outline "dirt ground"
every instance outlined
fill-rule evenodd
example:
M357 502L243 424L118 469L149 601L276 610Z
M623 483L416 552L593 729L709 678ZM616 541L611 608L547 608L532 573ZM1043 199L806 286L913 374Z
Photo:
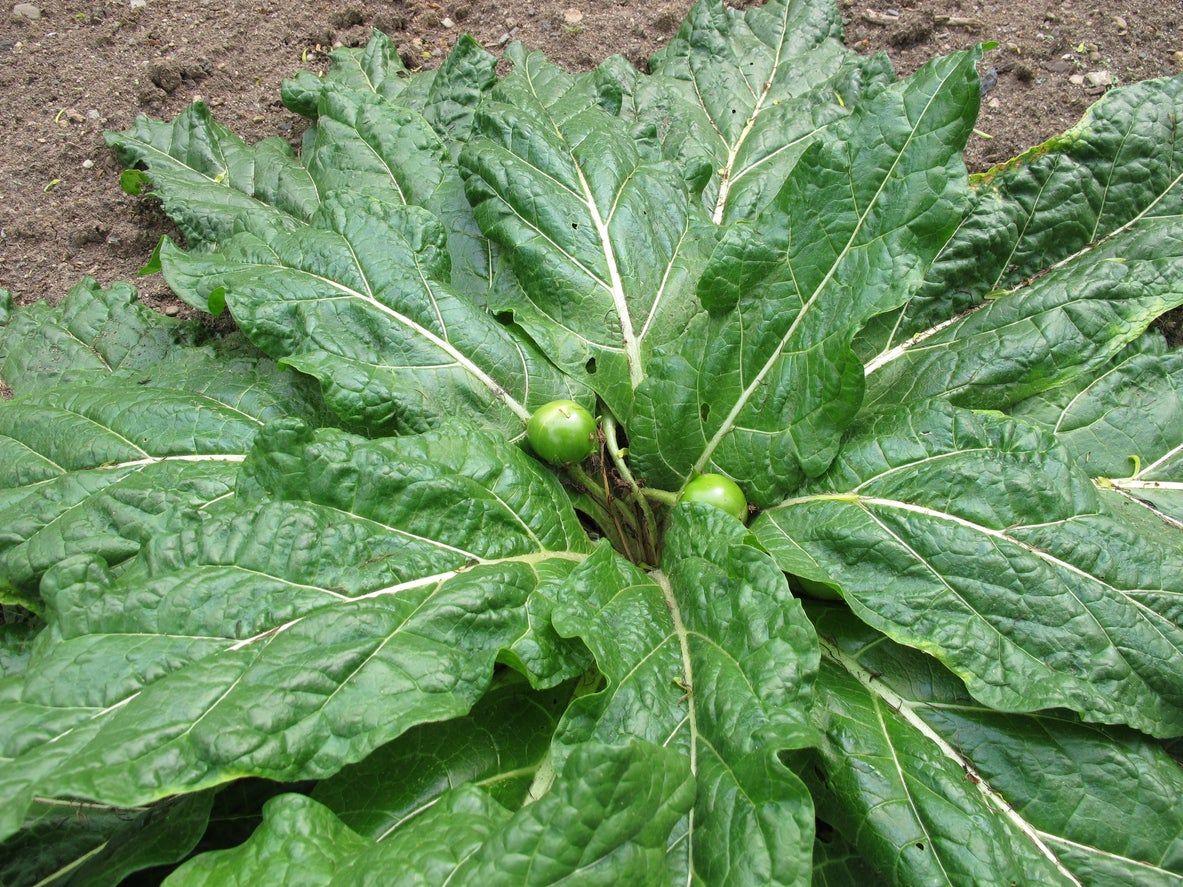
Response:
M220 120L251 141L276 133L297 137L301 123L279 102L279 83L300 67L322 70L333 45L361 46L374 26L393 35L409 64L434 65L462 30L491 47L511 38L523 40L571 68L588 68L615 51L641 65L676 29L691 0L482 0L448 3L407 0L327 2L323 0L109 0L43 0L11 6L11 0L0 0L0 285L12 290L18 302L58 298L84 273L105 283L132 278L170 223L149 202L125 196L118 190L116 161L102 143L103 129L125 129L139 113L170 118L196 97L205 97ZM863 52L886 50L902 74L934 55L991 38L1001 45L982 67L994 84L985 97L979 128L966 153L971 167L981 169L1072 125L1102 90L1106 75L1116 84L1183 70L1183 8L1178 0L1079 0L980 3L973 0L841 0L851 43ZM159 276L138 282L150 302L176 309Z

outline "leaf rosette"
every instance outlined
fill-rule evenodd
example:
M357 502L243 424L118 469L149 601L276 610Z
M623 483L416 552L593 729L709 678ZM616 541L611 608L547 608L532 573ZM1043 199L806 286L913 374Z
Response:
M83 281L57 305L16 306L0 290L0 378L15 396L0 407L0 881L16 884L112 884L149 867L175 885L259 884L444 884L1172 884L1183 880L1183 771L1183 357L1148 326L1183 301L1183 77L1112 89L1073 130L985 173L968 176L961 156L978 112L980 47L934 60L907 78L842 46L841 16L829 0L776 0L741 11L701 0L643 74L619 57L574 75L515 44L499 60L464 36L436 71L409 71L385 34L283 84L284 103L310 121L298 152L278 138L247 145L197 103L169 123L145 118L106 139L130 168L124 186L158 198L185 241L164 240L148 263L195 312L229 313L235 332L151 312L128 285ZM543 463L525 441L531 416L575 401L577 459ZM702 475L724 476L728 511L694 500Z

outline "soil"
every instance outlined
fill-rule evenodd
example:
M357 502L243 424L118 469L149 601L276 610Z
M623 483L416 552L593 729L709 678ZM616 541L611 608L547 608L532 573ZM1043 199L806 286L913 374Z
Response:
M0 286L11 289L18 303L58 299L84 273L103 281L132 280L162 234L176 232L151 201L128 197L117 187L118 165L102 140L103 129L125 129L139 113L171 118L195 98L205 97L219 120L250 141L280 132L295 141L303 124L279 102L279 83L300 67L323 71L332 47L363 45L374 26L394 37L407 64L433 66L463 30L491 48L510 37L539 48L570 69L585 69L617 51L639 66L675 32L691 0L486 0L446 3L411 0L332 2L324 0L95 0L39 0L34 20L0 0L0 236ZM1070 0L1048 3L982 3L971 0L841 0L850 44L864 52L886 51L902 75L934 55L990 39L1001 44L982 66L987 83L993 81L966 156L971 169L982 169L1071 126L1106 87L1078 81L1094 72L1105 72L1115 85L1183 70L1183 19L1178 0ZM148 303L176 313L178 306L158 276L137 281Z

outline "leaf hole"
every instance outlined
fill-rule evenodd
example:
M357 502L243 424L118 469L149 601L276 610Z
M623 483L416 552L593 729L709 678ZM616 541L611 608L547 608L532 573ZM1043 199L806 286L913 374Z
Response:
M579 226L578 222L573 222L572 221L571 226L573 230L578 230Z
M592 357L587 360L585 367L586 372L590 375L594 375L597 371L597 365L596 358Z
M918 850L923 851L925 848L923 843L922 842L918 842L914 845Z
M707 421L709 417L711 409L710 405L707 403L703 403L700 407L700 417L703 422Z
M514 322L514 316L512 311L505 311L501 312L498 312L493 315L495 320L499 323L505 326L511 326Z

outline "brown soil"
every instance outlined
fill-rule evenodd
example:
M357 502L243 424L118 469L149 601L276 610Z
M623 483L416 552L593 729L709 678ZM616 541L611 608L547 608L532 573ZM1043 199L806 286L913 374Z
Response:
M361 46L374 26L393 35L409 63L433 65L463 29L493 47L505 33L543 50L570 68L585 68L618 51L639 65L674 33L691 0L481 0L438 4L424 0L360 0L344 3L321 0L96 0L40 0L36 21L10 13L10 0L0 0L0 217L0 286L11 288L19 302L59 298L80 275L91 274L104 283L132 278L170 223L147 201L124 196L117 185L118 166L102 141L102 130L126 128L139 112L170 118L196 97L205 97L221 121L251 141L277 132L295 138L301 123L279 103L279 83L300 67L322 70L333 45ZM1104 70L1118 83L1179 72L1183 58L1178 0L1065 0L1059 3L979 3L968 0L842 0L850 43L865 52L886 50L903 74L933 55L992 38L1001 46L984 64L998 75L986 97L979 129L991 138L974 136L967 153L971 167L983 168L1072 125L1100 90L1072 83L1072 75ZM158 305L172 302L157 276L139 281L150 302ZM578 25L567 24L563 14L573 6L584 13Z

